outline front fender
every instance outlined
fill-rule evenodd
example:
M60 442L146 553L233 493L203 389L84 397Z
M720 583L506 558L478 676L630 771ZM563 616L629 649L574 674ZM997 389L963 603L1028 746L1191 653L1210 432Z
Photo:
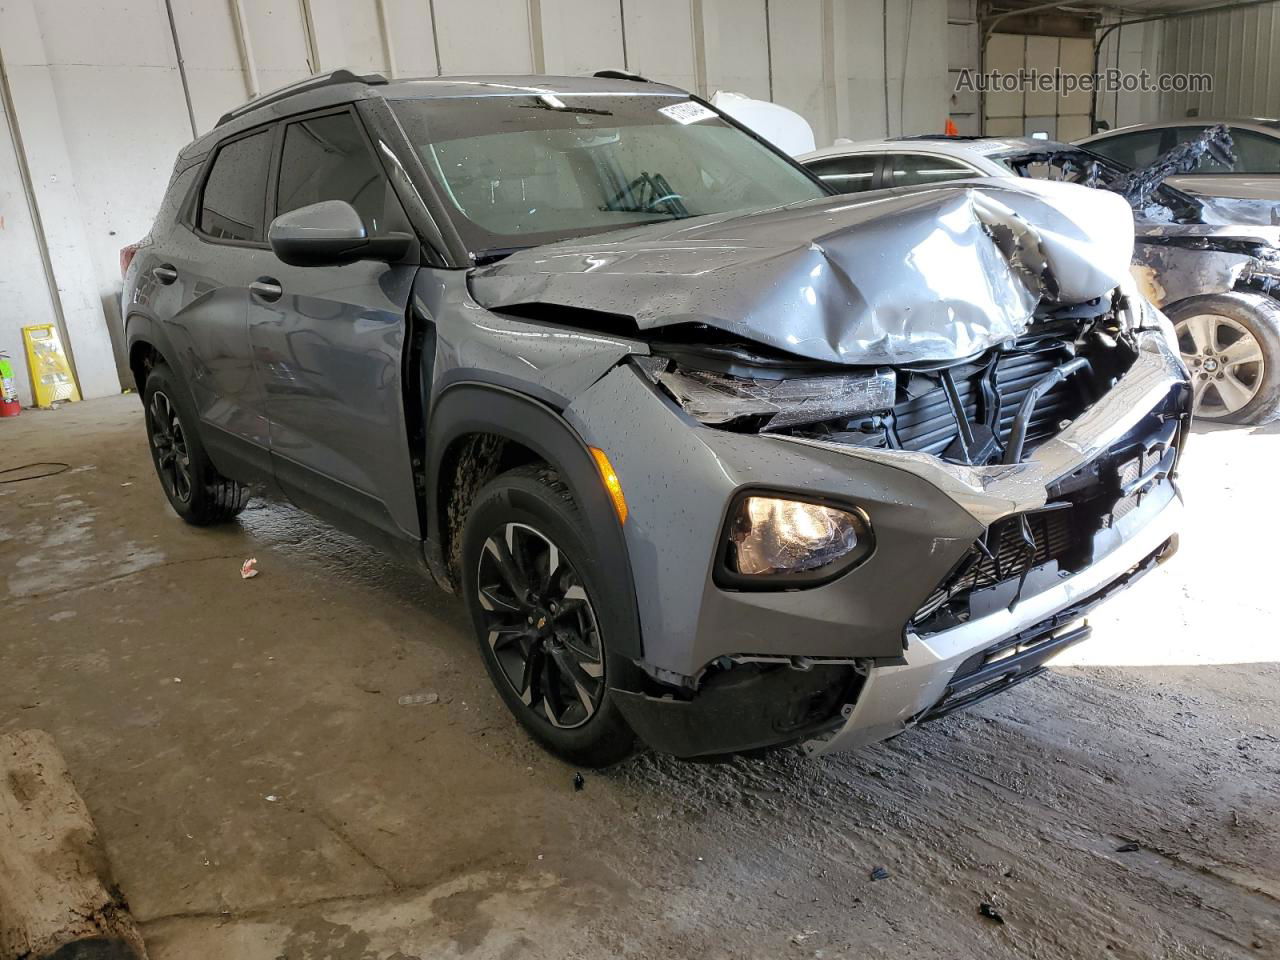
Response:
M600 614L611 636L628 639L618 653L633 660L642 657L640 623L631 566L621 525L584 441L557 412L540 402L506 387L469 381L446 387L433 404L427 440L427 472L428 560L434 570L443 569L444 517L446 505L440 501L442 457L455 441L472 433L492 434L527 447L560 472L585 520L584 534L605 574L601 579L609 595L602 599Z

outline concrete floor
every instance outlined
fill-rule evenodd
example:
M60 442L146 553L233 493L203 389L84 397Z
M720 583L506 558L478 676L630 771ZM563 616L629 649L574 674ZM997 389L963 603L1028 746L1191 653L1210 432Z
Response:
M138 400L128 396L0 421L0 469L37 460L66 461L72 469L49 479L0 484L0 731L40 726L56 734L156 960L377 960L461 957L1153 958L1280 957L1280 748L1276 490L1280 428L1198 432L1183 473L1191 514L1179 556L1093 618L1097 635L1048 676L956 716L860 753L807 762L794 751L707 765L645 755L573 788L573 771L527 741L488 684L461 608L407 570L291 509L255 502L239 523L210 531L186 527L165 505L146 452ZM438 692L436 705L399 706L399 696ZM256 555L262 575L243 582L239 565ZM981 902L997 906L1003 925L978 914Z

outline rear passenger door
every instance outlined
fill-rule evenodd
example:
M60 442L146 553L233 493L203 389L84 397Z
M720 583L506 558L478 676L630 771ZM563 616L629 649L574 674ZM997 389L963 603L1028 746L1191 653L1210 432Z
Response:
M240 480L270 477L269 438L263 392L254 374L247 328L249 289L270 258L265 239L265 213L268 177L275 130L269 126L242 133L217 145L203 169L195 197L185 215L188 229L176 231L152 273L165 300L161 313L174 354L168 361L178 366L193 396L201 422L201 437L221 471Z
M1131 170L1147 166L1174 145L1173 134L1170 129L1149 129L1111 136L1083 144L1085 148L1123 165Z
M342 266L302 267L287 265L270 254L261 284L250 296L249 335L270 421L272 460L277 481L296 504L367 535L371 530L398 537L421 535L406 428L402 364L409 296L418 265L416 252L402 264L363 261ZM282 122L276 169L269 188L271 217L324 200L345 200L355 207L370 234L412 230L354 110L346 107Z
M934 184L952 180L985 176L981 172L960 161L935 155L908 153L886 155L883 171L883 186L888 188Z
M840 193L857 193L875 189L879 186L877 177L883 154L861 153L841 156L823 157L806 162L805 166L829 187Z

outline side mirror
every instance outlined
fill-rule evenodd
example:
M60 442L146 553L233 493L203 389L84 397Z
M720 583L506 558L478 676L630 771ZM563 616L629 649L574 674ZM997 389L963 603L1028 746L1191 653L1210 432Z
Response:
M407 255L414 238L408 233L391 233L376 237L370 237L361 217L350 203L340 200L328 200L305 206L282 214L273 220L268 231L268 241L274 253L284 263L295 266L330 266L347 264L362 260L397 261Z

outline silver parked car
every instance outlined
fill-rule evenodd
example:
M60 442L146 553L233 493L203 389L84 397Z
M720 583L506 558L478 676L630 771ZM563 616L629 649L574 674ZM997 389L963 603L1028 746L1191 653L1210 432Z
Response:
M1176 121L1130 125L1098 133L1075 142L1129 169L1146 167L1181 144L1195 141L1217 125L1226 126L1234 147L1235 159L1205 156L1194 169L1168 178L1168 183L1176 188L1198 196L1280 201L1280 120L1258 118L1208 120L1197 118Z
M1023 177L1081 183L1123 194L1132 204L1136 230L1133 273L1145 294L1175 322L1183 358L1194 375L1197 417L1237 424L1263 424L1280 414L1280 235L1269 201L1195 199L1140 171L1130 171L1081 147L1033 138L987 138L926 136L894 140L842 143L797 158L833 188L848 191L919 188L977 177Z
M1174 478L1189 421L1192 393L1168 323L1128 275L1132 218L1118 197L1078 187L1011 180L863 203L830 194L803 168L686 91L629 77L475 77L398 81L336 73L246 104L182 151L151 235L131 253L123 295L129 357L142 396L154 466L173 510L194 525L232 520L253 487L287 499L419 562L468 604L482 660L507 706L534 737L576 764L610 764L641 743L688 757L800 742L815 752L872 743L1036 676L1055 653L1089 634L1080 617L1173 553L1182 502Z

